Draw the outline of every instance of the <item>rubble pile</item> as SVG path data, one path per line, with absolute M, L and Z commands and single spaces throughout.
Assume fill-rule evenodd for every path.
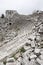
M 19 23 L 17 23 L 17 21 L 16 21 L 16 23 L 15 23 L 15 21 L 14 21 L 13 17 L 14 17 L 14 14 L 17 15 L 15 18 L 18 20 L 19 16 L 20 18 L 23 17 L 22 20 L 21 20 L 22 22 L 25 21 L 26 22 L 21 24 L 21 25 L 19 26 L 20 29 L 19 29 L 19 31 L 17 30 L 18 28 L 15 30 L 14 27 L 11 26 L 12 27 L 12 29 L 8 28 L 6 35 L 4 39 L 3 43 L 0 42 L 2 44 L 5 43 L 4 45 L 2 45 L 2 46 L 0 45 L 1 47 L 0 47 L 0 65 L 43 65 L 43 15 L 42 14 L 43 14 L 43 12 L 37 11 L 36 13 L 34 13 L 32 15 L 29 15 L 29 16 L 23 16 L 22 15 L 21 16 L 16 11 L 14 12 L 12 11 L 11 12 L 10 11 L 5 13 L 7 13 L 7 18 L 10 23 L 10 26 L 12 22 L 11 22 L 13 20 L 14 21 L 13 24 L 15 23 L 15 25 L 14 26 L 15 26 L 16 24 L 19 24 Z M 11 15 L 8 16 L 9 12 L 10 12 Z M 28 22 L 30 22 L 31 21 L 33 24 L 30 23 L 30 24 Z M 30 29 L 32 29 L 31 32 L 29 32 L 30 31 Z M 7 39 L 7 44 L 5 43 Z M 31 28 L 29 29 L 30 26 Z M 22 30 L 23 32 L 20 31 Z M 9 21 L 10 19 L 11 21 Z M 27 29 L 26 31 L 25 29 Z M 28 30 L 28 32 L 26 32 Z M 20 32 L 22 33 L 20 34 Z M 30 25 L 30 24 L 32 24 Z M 25 28 L 23 29 L 23 28 Z M 9 40 L 11 40 L 9 41 Z M 13 14 L 12 13 L 13 13 Z M 11 15 L 12 15 L 12 16 Z M 10 16 L 11 16 L 11 17 Z M 16 17 L 17 17 L 17 18 Z M 25 25 L 24 24 L 25 24 Z M 23 27 L 22 26 L 23 26 Z M 27 27 L 26 27 L 27 26 Z M 32 27 L 31 27 L 32 26 Z M 21 28 L 22 27 L 22 28 Z M 7 28 L 6 28 L 7 29 Z M 2 30 L 2 29 L 1 29 Z M 26 32 L 26 33 L 25 32 Z M 3 34 L 4 35 L 4 34 Z M 3 50 L 2 50 L 3 49 Z

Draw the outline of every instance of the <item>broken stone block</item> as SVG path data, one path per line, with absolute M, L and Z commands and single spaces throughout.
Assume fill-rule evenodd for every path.
M 34 48 L 35 48 L 35 44 L 33 40 L 31 43 L 31 47 Z
M 34 53 L 35 52 L 36 53 L 40 53 L 40 49 L 35 49 Z
M 43 54 L 43 50 L 42 48 L 40 52 L 41 54 L 42 56 Z
M 30 51 L 28 50 L 22 54 L 23 57 L 27 56 L 29 59 L 30 55 Z
M 20 62 L 22 61 L 22 58 L 20 57 L 16 60 Z
M 41 60 L 38 58 L 36 59 L 39 64 L 39 65 L 43 65 L 43 60 Z
M 25 56 L 22 61 L 22 64 L 24 65 L 28 65 L 29 63 L 28 57 L 26 56 Z
M 21 63 L 17 61 L 15 64 L 16 65 L 21 65 Z
M 11 58 L 7 58 L 7 62 L 14 62 L 15 60 L 13 57 Z
M 41 54 L 40 51 L 40 49 L 35 49 L 34 53 L 37 55 L 38 58 Z
M 37 56 L 33 54 L 33 55 L 30 56 L 30 59 L 37 58 Z
M 6 65 L 15 65 L 15 60 L 12 56 L 12 58 L 7 58 L 7 60 Z
M 43 55 L 40 55 L 40 59 L 43 60 Z
M 23 59 L 22 57 L 19 57 L 17 60 L 18 64 L 17 62 L 17 65 L 22 65 Z
M 28 43 L 29 46 L 31 43 L 31 39 L 30 39 L 26 41 L 26 47 Z
M 15 56 L 17 58 L 19 58 L 21 54 L 20 53 L 19 51 Z
M 40 43 L 38 43 L 38 46 L 40 46 Z
M 31 60 L 28 65 L 36 65 L 35 60 L 36 59 L 31 59 Z
M 24 46 L 24 49 L 27 50 L 31 48 L 30 46 Z

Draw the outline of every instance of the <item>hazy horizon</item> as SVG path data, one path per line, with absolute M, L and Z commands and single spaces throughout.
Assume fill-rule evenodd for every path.
M 43 10 L 43 0 L 38 1 L 40 0 L 17 0 L 19 1 L 15 0 L 0 0 L 0 16 L 3 12 L 4 14 L 6 10 L 17 10 L 18 13 L 23 14 L 30 14 L 35 10 Z

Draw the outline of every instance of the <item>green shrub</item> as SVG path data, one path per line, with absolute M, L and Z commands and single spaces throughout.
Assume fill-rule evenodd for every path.
M 25 52 L 26 51 L 23 46 L 20 50 L 20 52 Z
M 3 64 L 6 65 L 6 61 L 4 61 Z

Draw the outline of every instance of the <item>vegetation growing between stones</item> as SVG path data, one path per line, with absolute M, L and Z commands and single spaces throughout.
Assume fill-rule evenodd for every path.
M 17 59 L 14 53 L 12 57 L 16 60 L 17 60 Z
M 22 51 L 22 53 L 26 51 L 23 46 L 20 50 L 21 53 Z
M 19 59 L 15 56 L 19 51 L 22 57 L 22 53 L 23 53 L 26 51 L 23 46 L 22 48 L 20 48 L 18 52 L 15 54 L 14 53 L 12 57 L 16 60 Z
M 14 59 L 17 60 L 16 56 L 14 54 Z
M 6 65 L 6 61 L 4 61 L 3 64 Z

